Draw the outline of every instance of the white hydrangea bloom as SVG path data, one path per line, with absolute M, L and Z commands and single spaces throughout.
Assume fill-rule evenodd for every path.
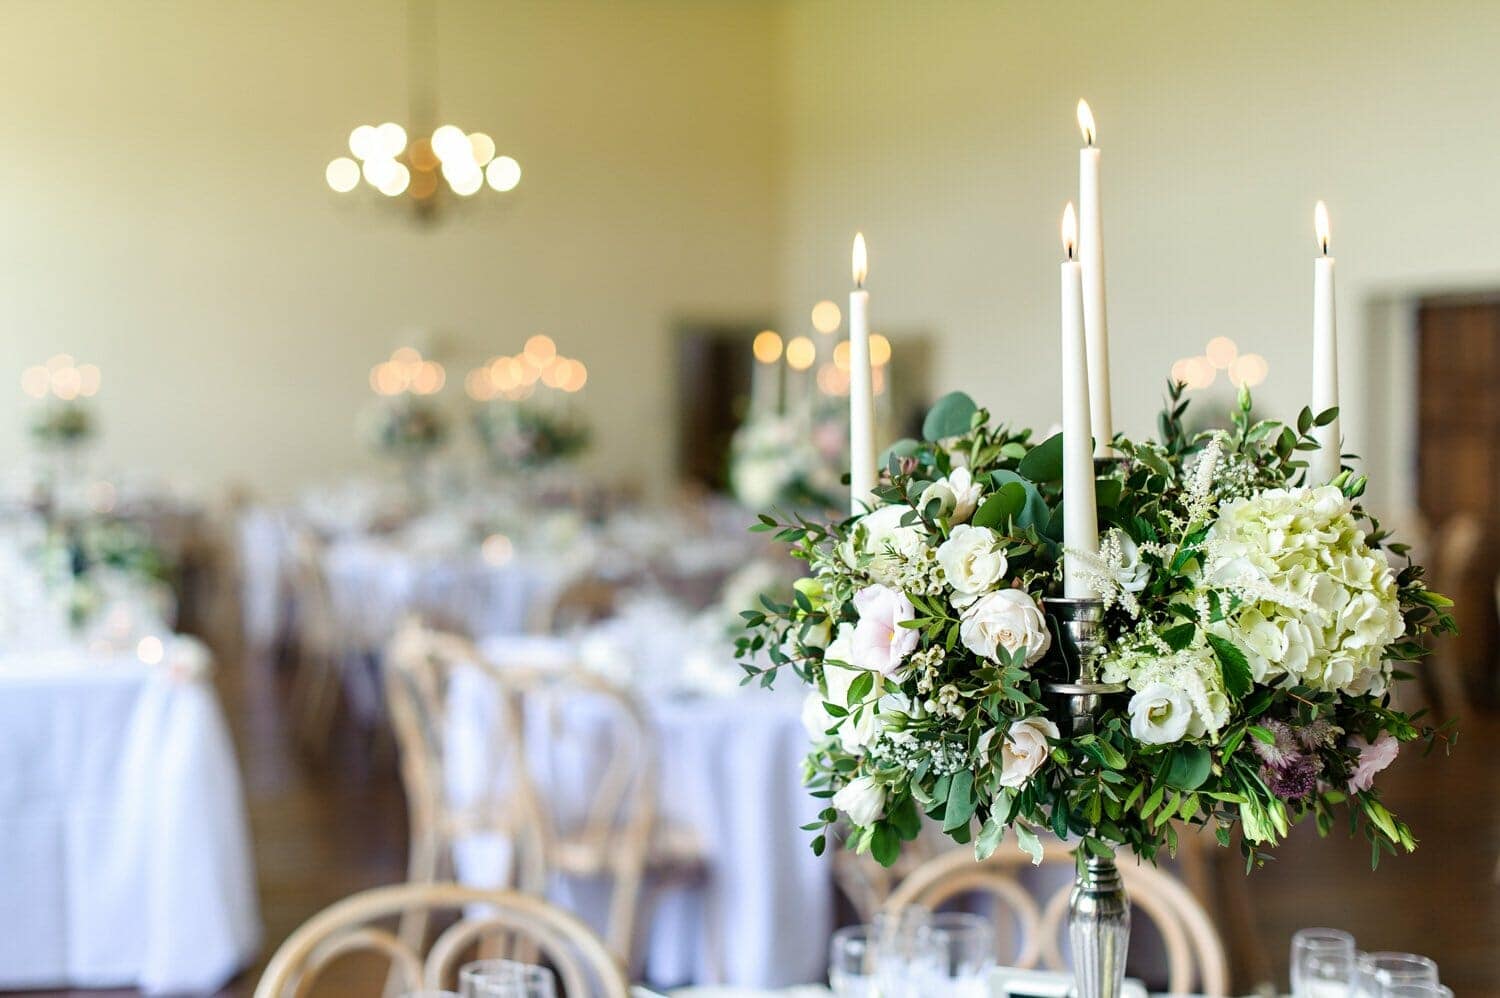
M 1243 601 L 1228 619 L 1208 624 L 1211 631 L 1236 643 L 1246 654 L 1257 682 L 1280 681 L 1353 694 L 1382 691 L 1386 680 L 1382 652 L 1404 632 L 1394 572 L 1381 554 L 1369 547 L 1354 518 L 1352 502 L 1334 485 L 1316 488 L 1278 489 L 1223 504 L 1205 543 L 1208 554 L 1203 576 L 1212 585 L 1235 594 Z

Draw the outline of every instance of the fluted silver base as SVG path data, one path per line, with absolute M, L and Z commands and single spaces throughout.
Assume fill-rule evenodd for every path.
M 1076 998 L 1119 998 L 1122 992 L 1130 930 L 1130 903 L 1114 860 L 1089 858 L 1080 872 L 1070 897 L 1069 914 L 1069 931 L 1076 986 Z

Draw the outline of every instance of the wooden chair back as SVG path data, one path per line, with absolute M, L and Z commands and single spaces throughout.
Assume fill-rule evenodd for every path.
M 971 848 L 960 848 L 936 857 L 914 871 L 890 896 L 885 906 L 889 911 L 917 905 L 934 909 L 961 896 L 984 895 L 995 900 L 1001 948 L 1019 938 L 1019 948 L 1009 957 L 1002 949 L 998 958 L 1005 965 L 1031 969 L 1040 963 L 1053 970 L 1066 969 L 1059 940 L 1064 935 L 1071 881 L 1040 904 L 1018 877 L 1031 866 L 1029 857 L 1017 851 L 1001 850 L 985 861 L 976 863 Z M 1201 993 L 1209 998 L 1221 998 L 1227 993 L 1228 975 L 1224 946 L 1203 908 L 1179 882 L 1160 870 L 1120 857 L 1119 869 L 1135 911 L 1145 915 L 1157 928 L 1165 946 L 1168 965 L 1168 991 L 1173 994 Z M 1073 856 L 1059 847 L 1046 852 L 1043 863 L 1074 865 Z
M 608 940 L 615 952 L 627 955 L 632 949 L 635 913 L 656 818 L 656 748 L 649 722 L 637 701 L 625 691 L 575 665 L 540 667 L 490 662 L 466 639 L 409 624 L 401 629 L 387 653 L 388 700 L 396 732 L 412 823 L 413 881 L 439 877 L 455 839 L 469 833 L 497 833 L 513 843 L 509 884 L 540 894 L 550 872 L 608 876 L 612 880 Z M 497 700 L 498 711 L 486 738 L 486 770 L 494 779 L 480 799 L 461 811 L 449 803 L 445 775 L 450 681 L 458 667 L 474 668 Z M 559 811 L 564 793 L 554 800 L 539 792 L 538 783 L 551 761 L 541 755 L 562 750 L 587 752 L 591 760 L 585 798 L 571 814 Z M 592 740 L 581 746 L 563 724 L 565 714 L 581 710 L 598 712 L 586 729 Z
M 320 975 L 340 957 L 366 951 L 387 957 L 400 990 L 452 988 L 464 957 L 482 947 L 485 957 L 508 957 L 551 966 L 568 997 L 628 998 L 628 983 L 622 968 L 597 937 L 579 919 L 537 898 L 509 891 L 474 889 L 451 883 L 405 884 L 374 888 L 339 901 L 303 924 L 276 950 L 256 988 L 254 998 L 299 998 L 312 992 Z M 411 945 L 382 923 L 419 912 L 426 918 L 442 912 L 459 912 L 460 918 L 442 932 L 424 956 L 420 945 Z

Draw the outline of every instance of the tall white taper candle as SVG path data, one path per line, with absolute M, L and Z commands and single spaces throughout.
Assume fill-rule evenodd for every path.
M 1082 299 L 1087 349 L 1091 426 L 1096 456 L 1107 457 L 1113 454 L 1111 443 L 1113 435 L 1108 326 L 1100 182 L 1100 151 L 1096 144 L 1096 130 L 1094 118 L 1086 101 L 1080 100 L 1077 107 L 1078 121 L 1086 145 L 1080 150 L 1079 193 L 1080 228 L 1078 250 L 1083 291 Z
M 1318 201 L 1315 210 L 1315 223 L 1319 252 L 1315 260 L 1312 385 L 1312 408 L 1315 414 L 1339 405 L 1338 367 L 1334 267 L 1334 258 L 1329 255 L 1330 227 L 1325 202 Z M 1320 447 L 1309 453 L 1308 485 L 1315 486 L 1325 485 L 1340 472 L 1340 419 L 1335 419 L 1326 426 L 1314 428 L 1313 433 Z
M 873 381 L 870 357 L 868 316 L 869 292 L 863 287 L 868 271 L 867 252 L 863 233 L 857 233 L 853 244 L 852 259 L 853 280 L 856 286 L 849 298 L 850 357 L 850 434 L 851 514 L 858 514 L 873 503 L 872 492 L 875 486 L 877 473 L 874 431 L 875 420 L 873 394 Z
M 1064 595 L 1070 598 L 1090 598 L 1098 595 L 1086 581 L 1073 552 L 1098 553 L 1098 534 L 1093 455 L 1090 434 L 1089 368 L 1085 334 L 1081 267 L 1076 258 L 1077 222 L 1071 201 L 1065 209 L 1062 230 L 1066 258 L 1061 265 L 1061 323 L 1063 419 Z

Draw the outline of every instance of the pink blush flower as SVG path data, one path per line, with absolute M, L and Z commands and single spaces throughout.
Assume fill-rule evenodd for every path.
M 1389 767 L 1396 758 L 1399 751 L 1399 743 L 1391 734 L 1382 732 L 1372 744 L 1357 734 L 1349 739 L 1349 746 L 1359 754 L 1348 787 L 1350 792 L 1367 791 L 1372 788 L 1374 777 L 1379 773 Z
M 904 593 L 882 585 L 871 585 L 856 594 L 853 601 L 859 615 L 852 641 L 852 665 L 893 677 L 902 670 L 906 659 L 916 648 L 920 637 L 919 630 L 899 626 L 904 621 L 915 619 L 915 609 Z

